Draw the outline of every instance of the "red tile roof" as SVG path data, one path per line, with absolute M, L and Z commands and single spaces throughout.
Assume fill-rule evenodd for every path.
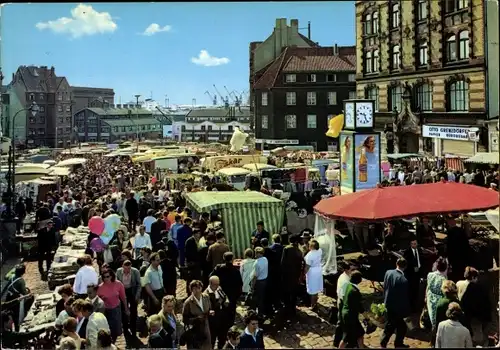
M 276 79 L 278 75 L 281 70 L 283 63 L 288 52 L 290 48 L 286 47 L 283 51 L 267 69 L 265 73 L 260 77 L 261 78 L 254 83 L 253 89 L 262 89 L 269 88 L 273 87 Z
M 356 67 L 346 59 L 344 59 L 339 56 L 293 56 L 287 63 L 283 68 L 283 72 L 308 72 L 333 71 L 355 71 Z

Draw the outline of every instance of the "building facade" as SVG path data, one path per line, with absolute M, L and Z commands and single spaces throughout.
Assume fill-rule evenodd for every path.
M 355 47 L 312 47 L 306 48 L 288 47 L 284 49 L 282 53 L 266 70 L 253 86 L 256 143 L 261 150 L 286 145 L 312 145 L 317 151 L 336 150 L 336 140 L 325 136 L 329 120 L 334 116 L 342 113 L 344 100 L 356 98 L 356 86 Z
M 7 85 L 6 92 L 8 96 L 8 104 L 3 104 L 2 123 L 4 132 L 15 139 L 15 143 L 19 146 L 31 148 L 43 146 L 56 147 L 65 147 L 70 144 L 72 133 L 72 90 L 66 78 L 56 76 L 54 67 L 40 66 L 20 66 L 13 75 L 11 83 Z M 35 102 L 38 106 L 38 111 L 35 115 L 27 109 Z
M 112 106 L 103 108 L 95 107 L 85 108 L 77 112 L 74 117 L 75 123 L 77 129 L 79 142 L 101 142 L 112 143 L 125 140 L 130 140 L 157 139 L 162 137 L 162 127 L 161 122 L 153 117 L 152 112 L 143 109 L 131 108 L 131 106 L 116 108 Z
M 231 138 L 236 127 L 238 127 L 245 132 L 250 132 L 250 112 L 249 108 L 243 108 L 234 107 L 226 108 L 222 107 L 220 108 L 212 108 L 192 109 L 185 117 L 185 122 L 176 122 L 174 125 L 177 129 L 180 123 L 180 140 L 188 142 L 190 141 L 209 142 L 222 142 L 227 143 Z
M 487 150 L 488 137 L 483 123 L 486 118 L 485 97 L 486 84 L 485 63 L 485 40 L 484 5 L 483 0 L 449 0 L 443 1 L 425 0 L 409 1 L 391 0 L 387 1 L 356 1 L 356 51 L 357 92 L 358 98 L 368 98 L 375 101 L 375 128 L 383 132 L 382 138 L 383 152 L 392 153 L 408 153 L 427 152 L 434 155 L 472 156 L 476 151 Z
M 94 107 L 98 106 L 103 103 L 110 105 L 114 104 L 114 98 L 115 94 L 113 89 L 109 88 L 82 87 L 80 86 L 72 86 L 73 98 L 73 111 L 79 111 L 87 107 Z

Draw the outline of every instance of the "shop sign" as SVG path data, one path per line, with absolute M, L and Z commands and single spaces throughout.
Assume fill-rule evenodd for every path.
M 478 141 L 477 128 L 462 127 L 454 126 L 422 125 L 422 136 L 425 137 L 443 139 L 455 140 L 468 141 Z
M 262 139 L 264 140 L 259 139 L 254 141 L 257 143 L 260 143 L 272 145 L 297 145 L 299 144 L 299 140 L 279 139 Z

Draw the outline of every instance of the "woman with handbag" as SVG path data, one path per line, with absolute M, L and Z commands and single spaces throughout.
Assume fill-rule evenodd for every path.
M 444 258 L 440 257 L 436 262 L 436 271 L 430 272 L 427 277 L 426 300 L 426 305 L 430 320 L 433 328 L 437 327 L 436 321 L 436 317 L 437 307 L 440 300 L 444 295 L 442 291 L 442 287 L 443 283 L 447 278 L 445 274 L 448 268 L 448 264 Z

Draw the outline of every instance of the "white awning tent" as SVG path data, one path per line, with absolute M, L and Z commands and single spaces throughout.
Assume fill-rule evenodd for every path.
M 58 167 L 64 167 L 69 166 L 78 165 L 86 163 L 87 160 L 84 158 L 72 158 L 60 162 L 55 165 Z
M 69 168 L 56 166 L 49 169 L 51 172 L 48 174 L 55 176 L 68 176 L 71 172 Z
M 500 163 L 499 156 L 498 152 L 478 152 L 473 156 L 463 161 L 467 163 L 486 164 L 492 164 L 492 165 Z

